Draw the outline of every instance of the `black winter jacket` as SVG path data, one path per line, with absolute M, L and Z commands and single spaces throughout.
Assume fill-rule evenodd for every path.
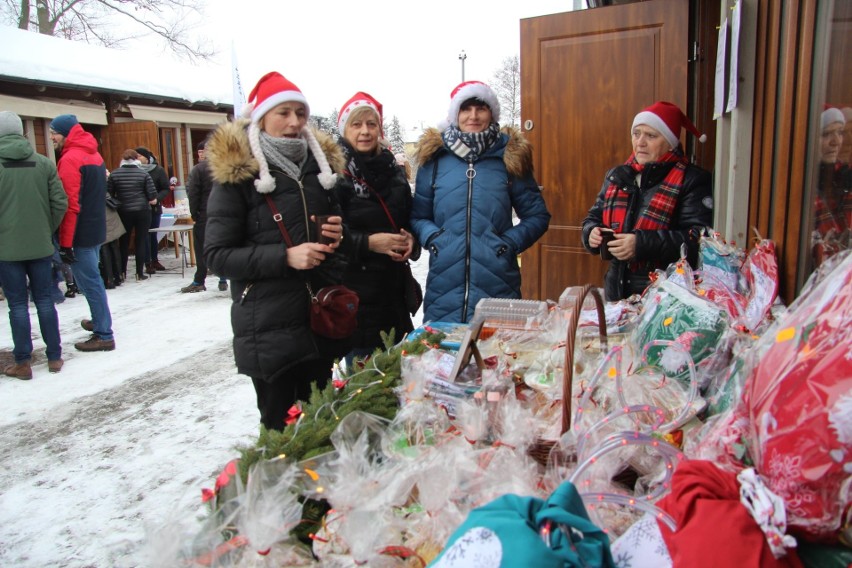
M 202 160 L 191 169 L 189 176 L 187 186 L 187 197 L 189 201 L 190 214 L 196 224 L 206 224 L 206 209 L 213 183 L 209 162 L 206 160 Z
M 698 241 L 702 230 L 713 225 L 713 205 L 711 173 L 697 166 L 688 163 L 684 175 L 683 186 L 668 230 L 633 230 L 637 219 L 646 208 L 675 163 L 671 162 L 647 163 L 641 177 L 641 185 L 637 187 L 635 173 L 629 165 L 618 166 L 607 172 L 601 190 L 583 222 L 582 241 L 585 248 L 592 254 L 599 254 L 599 248 L 589 247 L 589 235 L 594 227 L 603 226 L 603 214 L 606 207 L 605 198 L 607 189 L 612 182 L 621 190 L 629 192 L 630 196 L 623 229 L 619 232 L 631 232 L 636 235 L 636 257 L 630 261 L 612 260 L 605 277 L 605 293 L 608 301 L 616 301 L 643 292 L 650 282 L 650 273 L 659 268 L 663 269 L 681 257 L 681 246 L 686 245 L 688 261 L 692 267 L 697 267 L 698 251 Z
M 414 328 L 405 305 L 404 288 L 407 266 L 403 263 L 394 261 L 387 255 L 369 251 L 369 235 L 379 233 L 398 233 L 401 228 L 411 233 L 410 216 L 412 201 L 412 191 L 403 169 L 397 166 L 393 176 L 381 187 L 371 188 L 381 195 L 394 221 L 396 228 L 392 225 L 384 208 L 375 195 L 357 196 L 351 178 L 345 176 L 336 188 L 350 237 L 348 242 L 349 262 L 344 278 L 344 284 L 359 294 L 358 329 L 352 338 L 353 347 L 373 349 L 382 345 L 380 332 L 395 329 L 395 337 L 397 341 Z M 415 247 L 411 257 L 415 261 L 420 255 L 420 246 L 415 241 Z
M 151 176 L 138 166 L 131 164 L 124 164 L 112 171 L 107 182 L 107 189 L 108 193 L 119 200 L 120 204 L 118 210 L 123 212 L 140 211 L 150 208 L 149 201 L 156 197 L 156 190 Z
M 171 190 L 168 175 L 163 167 L 156 163 L 150 163 L 148 164 L 142 164 L 141 167 L 144 171 L 148 172 L 152 179 L 156 190 L 157 203 L 151 207 L 153 213 L 162 213 L 162 202 L 169 194 Z
M 221 125 L 205 147 L 214 182 L 207 205 L 207 222 L 204 253 L 209 269 L 218 275 L 231 280 L 231 320 L 234 336 L 233 347 L 238 372 L 269 382 L 279 380 L 292 365 L 327 355 L 342 356 L 348 349 L 348 345 L 315 336 L 309 328 L 309 296 L 305 283 L 309 279 L 315 291 L 335 278 L 331 269 L 341 255 L 335 254 L 313 270 L 297 270 L 289 267 L 284 239 L 263 194 L 258 192 L 254 184 L 258 170 L 258 163 L 251 154 L 246 129 L 249 122 L 242 120 Z M 297 182 L 270 165 L 277 187 L 269 194 L 280 214 L 294 245 L 316 240 L 310 215 L 341 214 L 334 191 L 324 189 L 318 180 L 319 166 L 310 151 L 301 176 L 302 190 Z M 343 160 L 336 144 L 327 137 L 316 134 L 333 169 L 340 172 Z

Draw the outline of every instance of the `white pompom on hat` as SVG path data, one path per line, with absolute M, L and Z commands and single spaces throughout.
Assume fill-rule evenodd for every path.
M 306 98 L 298 87 L 278 72 L 270 72 L 263 76 L 249 94 L 248 103 L 242 108 L 242 116 L 251 120 L 248 132 L 249 143 L 253 154 L 259 165 L 259 179 L 254 181 L 258 193 L 271 193 L 275 188 L 275 181 L 269 170 L 269 166 L 260 146 L 260 130 L 259 123 L 265 114 L 279 104 L 286 102 L 298 102 L 304 105 L 309 117 L 310 108 Z M 323 151 L 310 128 L 303 128 L 300 135 L 305 139 L 321 170 L 318 178 L 324 189 L 331 189 L 336 185 L 337 177 L 331 168 Z
M 458 117 L 462 104 L 469 99 L 477 99 L 488 105 L 492 114 L 492 121 L 499 123 L 500 115 L 500 103 L 495 93 L 489 86 L 482 82 L 478 81 L 466 81 L 456 86 L 452 91 L 450 96 L 451 100 L 446 120 L 439 125 L 442 130 L 451 124 L 458 127 Z
M 821 114 L 821 130 L 825 130 L 830 124 L 837 122 L 845 125 L 846 119 L 843 112 L 838 107 L 826 106 L 825 110 Z
M 340 111 L 338 118 L 338 131 L 341 136 L 344 136 L 345 127 L 351 113 L 356 109 L 365 106 L 372 108 L 377 113 L 379 120 L 379 125 L 381 130 L 383 118 L 383 106 L 372 96 L 365 92 L 358 92 L 346 101 Z
M 664 101 L 658 101 L 640 112 L 635 116 L 631 128 L 631 133 L 636 126 L 644 124 L 651 127 L 660 132 L 673 148 L 679 146 L 681 130 L 684 128 L 689 132 L 697 137 L 700 142 L 706 142 L 707 138 L 706 134 L 702 134 L 692 122 L 681 110 L 677 105 Z

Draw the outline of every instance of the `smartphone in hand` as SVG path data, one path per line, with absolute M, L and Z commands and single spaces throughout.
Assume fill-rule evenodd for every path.
M 315 215 L 315 226 L 317 238 L 317 242 L 328 245 L 333 244 L 336 240 L 332 237 L 328 237 L 322 234 L 322 225 L 327 223 L 331 215 Z
M 600 251 L 600 255 L 603 260 L 613 260 L 614 258 L 610 251 L 609 252 L 608 243 L 613 240 L 615 234 L 613 230 L 608 228 L 600 227 L 599 229 L 602 239 L 599 249 Z

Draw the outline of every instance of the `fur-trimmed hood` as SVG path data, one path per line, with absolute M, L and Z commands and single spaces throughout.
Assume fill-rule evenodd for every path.
M 220 125 L 214 132 L 207 144 L 205 149 L 212 177 L 218 183 L 238 184 L 257 178 L 259 171 L 259 164 L 251 151 L 247 130 L 250 121 L 246 119 L 241 119 Z M 321 147 L 333 171 L 339 173 L 344 172 L 346 161 L 340 148 L 329 134 L 311 129 Z
M 526 140 L 519 128 L 508 126 L 501 128 L 501 133 L 507 135 L 508 139 L 503 158 L 508 173 L 514 177 L 520 177 L 531 174 L 533 170 L 532 145 Z M 434 128 L 425 130 L 419 141 L 414 154 L 414 161 L 420 166 L 433 158 L 445 146 L 442 137 L 442 132 Z

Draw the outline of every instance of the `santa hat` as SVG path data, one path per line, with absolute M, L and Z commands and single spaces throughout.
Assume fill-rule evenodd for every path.
M 379 120 L 380 131 L 381 130 L 383 118 L 383 106 L 376 99 L 367 93 L 363 92 L 358 92 L 346 101 L 340 111 L 338 118 L 338 130 L 341 136 L 344 136 L 345 127 L 349 117 L 354 110 L 365 106 L 371 108 L 377 113 Z
M 824 110 L 821 114 L 821 130 L 825 130 L 830 124 L 837 122 L 845 125 L 846 119 L 843 112 L 839 108 L 826 105 Z
M 260 145 L 260 131 L 259 122 L 267 112 L 283 102 L 298 102 L 304 104 L 307 114 L 310 115 L 310 109 L 306 98 L 296 85 L 277 72 L 270 72 L 263 76 L 249 94 L 248 103 L 243 107 L 242 116 L 251 120 L 248 132 L 249 142 L 252 152 L 259 165 L 259 179 L 254 181 L 258 193 L 271 193 L 275 188 L 275 181 L 269 170 L 268 164 Z M 304 128 L 301 133 L 318 163 L 321 171 L 318 177 L 321 184 L 325 189 L 332 189 L 336 183 L 336 176 L 329 165 L 325 154 L 317 141 L 310 128 Z
M 643 124 L 651 127 L 660 132 L 674 149 L 679 145 L 681 129 L 684 128 L 698 138 L 703 144 L 707 139 L 706 134 L 700 133 L 694 124 L 680 109 L 677 105 L 664 101 L 659 101 L 646 108 L 635 116 L 631 129 L 631 133 L 637 125 Z
M 481 101 L 488 105 L 491 111 L 493 122 L 499 122 L 500 116 L 500 105 L 497 97 L 493 90 L 487 85 L 479 81 L 468 81 L 460 84 L 453 89 L 450 96 L 451 100 L 447 117 L 441 125 L 442 130 L 451 124 L 458 127 L 458 117 L 460 109 L 463 103 L 470 99 L 476 99 Z

